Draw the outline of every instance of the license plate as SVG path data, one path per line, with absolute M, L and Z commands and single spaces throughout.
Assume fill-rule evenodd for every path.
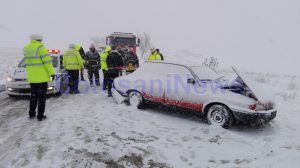
M 29 87 L 29 85 L 27 84 L 19 84 L 19 87 Z

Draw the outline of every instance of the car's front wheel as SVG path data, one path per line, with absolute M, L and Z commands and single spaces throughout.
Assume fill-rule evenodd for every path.
M 143 97 L 141 93 L 137 91 L 131 91 L 128 95 L 128 105 L 136 107 L 139 109 L 142 109 L 144 106 L 144 102 Z
M 209 124 L 216 125 L 220 126 L 227 129 L 228 128 L 233 124 L 233 116 L 230 110 L 226 106 L 218 104 L 215 104 L 210 107 L 207 113 L 207 120 Z

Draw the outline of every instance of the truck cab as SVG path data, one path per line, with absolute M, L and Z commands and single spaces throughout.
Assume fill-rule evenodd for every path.
M 134 54 L 136 54 L 136 50 L 139 45 L 139 40 L 136 35 L 135 35 L 132 33 L 114 32 L 106 37 L 106 45 L 116 46 L 117 48 L 123 50 L 121 51 L 128 52 L 129 50 L 133 50 L 134 52 Z

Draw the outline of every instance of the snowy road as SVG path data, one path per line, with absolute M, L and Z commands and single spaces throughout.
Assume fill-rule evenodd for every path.
M 42 122 L 27 119 L 28 99 L 10 99 L 4 93 L 0 94 L 0 168 L 15 167 L 124 167 L 234 167 L 290 167 L 298 167 L 300 154 L 300 137 L 298 129 L 300 125 L 297 121 L 299 117 L 299 110 L 297 104 L 285 103 L 279 104 L 279 116 L 269 124 L 259 127 L 251 127 L 235 128 L 228 130 L 210 126 L 194 116 L 183 114 L 175 114 L 167 110 L 160 112 L 156 109 L 139 110 L 123 105 L 117 105 L 113 99 L 108 97 L 99 89 L 91 88 L 85 94 L 77 95 L 65 95 L 48 99 L 46 113 L 49 118 Z M 84 90 L 85 83 L 81 83 L 81 90 Z

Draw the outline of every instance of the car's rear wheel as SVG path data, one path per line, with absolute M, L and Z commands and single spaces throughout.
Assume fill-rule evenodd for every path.
M 234 119 L 232 114 L 229 108 L 224 105 L 219 104 L 215 104 L 210 107 L 207 113 L 207 120 L 209 124 L 213 125 L 217 125 L 227 129 L 228 128 L 233 124 L 233 119 Z
M 137 91 L 131 91 L 130 93 L 129 91 L 128 98 L 128 105 L 136 107 L 139 109 L 145 108 L 144 107 L 144 102 L 143 97 L 141 93 Z

